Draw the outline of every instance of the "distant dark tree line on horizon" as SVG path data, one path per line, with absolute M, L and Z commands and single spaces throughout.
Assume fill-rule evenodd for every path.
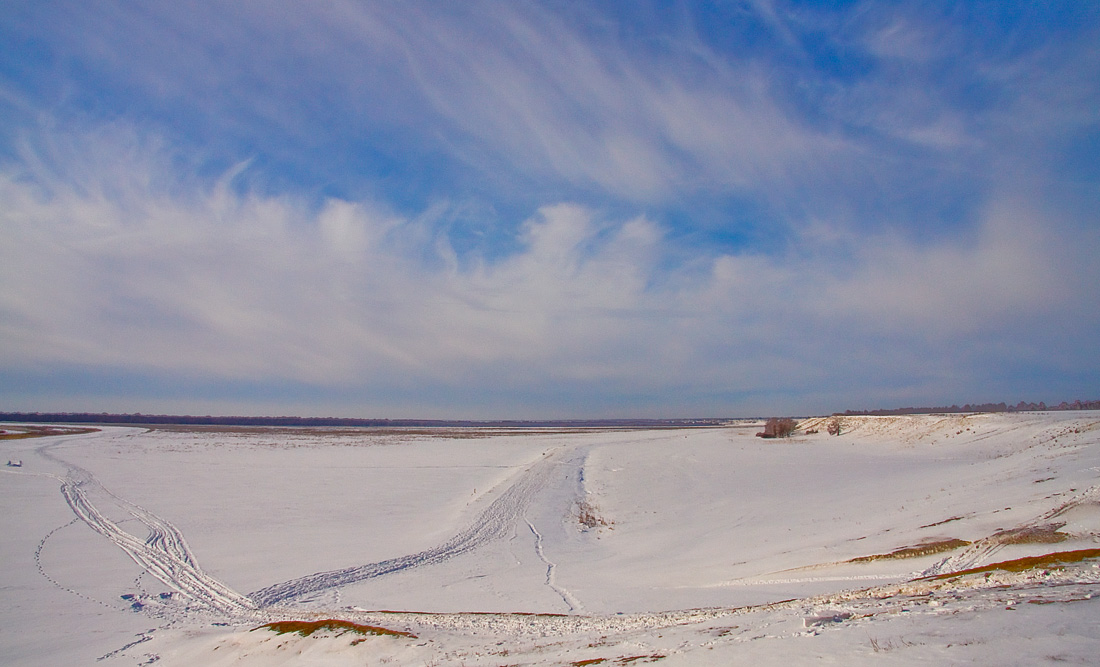
M 208 426 L 342 427 L 388 427 L 392 428 L 429 427 L 501 427 L 524 428 L 575 427 L 659 428 L 663 427 L 720 426 L 728 422 L 728 418 L 684 419 L 603 419 L 581 420 L 442 420 L 277 416 L 225 416 L 165 415 L 69 412 L 0 412 L 0 422 L 67 423 Z M 878 416 L 914 414 L 1088 410 L 1100 410 L 1100 400 L 1088 401 L 1075 400 L 1054 405 L 1023 402 L 1013 405 L 997 403 L 954 405 L 947 407 L 907 407 L 890 409 L 850 410 L 834 415 L 841 416 Z M 794 420 L 775 418 L 767 422 L 761 437 L 788 437 L 794 430 Z
M 381 419 L 281 416 L 276 417 L 167 415 L 67 412 L 50 413 L 30 412 L 0 412 L 0 422 L 107 424 L 130 425 L 231 426 L 254 427 L 319 427 L 338 428 L 381 427 L 385 428 L 470 427 L 548 428 L 559 427 L 639 427 L 650 428 L 704 426 L 717 426 L 726 423 L 726 419 L 603 419 L 581 420 L 438 420 L 412 419 Z
M 334 427 L 371 426 L 424 426 L 436 423 L 430 420 L 403 420 L 336 418 L 307 418 L 292 416 L 269 417 L 233 416 L 160 415 L 136 413 L 131 414 L 71 412 L 45 413 L 34 412 L 30 413 L 13 412 L 0 414 L 0 421 L 43 423 L 72 422 L 79 423 L 159 425 L 272 426 L 311 426 Z
M 843 413 L 837 413 L 847 416 L 857 416 L 861 415 L 880 416 L 939 413 L 987 413 L 1010 412 L 1045 411 L 1096 410 L 1100 410 L 1100 400 L 1088 401 L 1076 400 L 1072 402 L 1064 401 L 1056 405 L 1048 405 L 1043 402 L 1037 403 L 1021 401 L 1015 405 L 1010 405 L 1003 402 L 997 403 L 954 405 L 947 407 L 907 407 L 891 409 L 859 410 L 848 410 Z

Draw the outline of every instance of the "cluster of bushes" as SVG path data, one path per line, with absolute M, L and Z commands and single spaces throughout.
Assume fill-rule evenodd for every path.
M 797 423 L 794 419 L 788 418 L 771 418 L 768 419 L 762 432 L 756 434 L 757 437 L 768 438 L 783 438 L 788 437 L 796 430 Z

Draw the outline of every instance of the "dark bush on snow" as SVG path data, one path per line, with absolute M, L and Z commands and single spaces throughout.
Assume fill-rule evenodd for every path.
M 788 437 L 793 433 L 796 428 L 796 424 L 795 420 L 788 418 L 769 418 L 766 423 L 763 432 L 757 434 L 757 437 L 770 438 L 781 438 Z

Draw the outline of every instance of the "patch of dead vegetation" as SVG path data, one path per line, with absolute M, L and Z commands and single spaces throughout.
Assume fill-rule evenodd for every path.
M 655 662 L 668 656 L 661 654 L 651 654 L 649 655 L 638 655 L 613 659 L 613 664 L 625 665 L 637 662 Z M 568 663 L 574 667 L 584 667 L 601 664 L 610 662 L 607 658 L 592 658 Z
M 1052 544 L 1062 542 L 1070 538 L 1069 534 L 1060 532 L 1061 528 L 1065 526 L 1064 522 L 1017 528 L 999 531 L 993 534 L 990 539 L 1004 545 L 1021 544 Z
M 586 529 L 613 528 L 614 522 L 602 516 L 598 507 L 593 503 L 586 499 L 577 502 L 577 521 Z
M 10 440 L 61 435 L 77 435 L 98 432 L 98 428 L 83 427 L 40 426 L 31 425 L 5 426 L 0 432 L 0 440 Z
M 922 557 L 954 550 L 971 545 L 969 541 L 951 538 L 898 549 L 886 554 L 878 554 L 854 558 L 845 562 L 852 563 L 862 563 L 879 561 Z
M 1087 560 L 1100 558 L 1100 549 L 1086 549 L 1051 553 L 1040 556 L 1025 557 L 934 576 L 933 580 L 940 580 L 969 575 L 996 571 L 1019 572 L 1040 568 L 1053 569 Z
M 416 638 L 414 634 L 407 632 L 388 629 L 383 627 L 359 624 L 338 619 L 326 619 L 314 621 L 279 621 L 266 624 L 252 630 L 267 629 L 279 634 L 296 633 L 306 638 L 319 631 L 327 631 L 334 632 L 339 636 L 350 632 L 354 634 Z
M 918 527 L 921 529 L 939 526 L 948 523 L 961 520 L 965 517 L 957 516 L 953 516 L 953 517 L 937 522 L 925 525 Z

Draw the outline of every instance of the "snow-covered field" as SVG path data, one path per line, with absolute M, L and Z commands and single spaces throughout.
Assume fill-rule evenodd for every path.
M 845 418 L 839 437 L 812 420 L 791 440 L 755 439 L 756 426 L 664 430 L 422 431 L 271 429 L 194 430 L 106 428 L 96 433 L 0 441 L 6 458 L 23 465 L 0 467 L 0 654 L 5 665 L 303 665 L 626 665 L 787 664 L 822 659 L 841 664 L 892 662 L 1032 664 L 1050 660 L 1095 664 L 1100 646 L 1100 412 Z M 269 622 L 328 620 L 356 623 L 288 634 L 259 627 Z M 399 634 L 372 634 L 367 625 Z

